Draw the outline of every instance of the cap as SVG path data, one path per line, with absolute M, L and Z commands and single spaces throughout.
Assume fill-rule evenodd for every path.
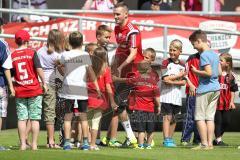
M 21 39 L 23 41 L 29 41 L 30 39 L 30 34 L 25 30 L 20 30 L 16 32 L 15 35 L 15 40 L 17 40 Z

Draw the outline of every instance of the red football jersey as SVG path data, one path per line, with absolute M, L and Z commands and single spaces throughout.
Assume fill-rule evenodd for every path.
M 160 96 L 160 91 L 158 85 L 159 78 L 158 74 L 154 71 L 152 70 L 151 72 L 146 75 L 141 75 L 138 71 L 131 74 L 131 78 L 129 83 L 132 84 L 134 89 L 130 92 L 129 97 L 129 109 L 132 110 L 138 110 L 148 112 L 154 112 L 154 108 L 155 104 L 154 98 Z
M 99 98 L 98 97 L 95 86 L 93 82 L 88 82 L 88 104 L 89 108 L 100 109 L 105 110 L 109 108 L 109 99 L 108 94 L 106 89 L 106 85 L 107 83 L 111 85 L 112 83 L 111 72 L 109 66 L 102 75 L 98 77 L 97 81 L 99 86 L 99 88 L 102 94 L 102 96 L 103 97 Z
M 143 60 L 142 47 L 141 39 L 141 35 L 139 30 L 136 26 L 132 24 L 128 21 L 126 25 L 123 27 L 121 27 L 117 25 L 114 30 L 115 32 L 116 41 L 118 45 L 118 47 L 116 51 L 114 62 L 115 67 L 118 67 L 126 60 L 130 53 L 130 48 L 137 48 L 137 54 L 133 62 L 129 66 L 125 66 L 123 69 L 122 73 L 122 77 L 125 77 L 127 73 L 132 71 L 132 69 L 136 68 L 136 65 L 133 65 Z
M 196 54 L 190 55 L 187 61 L 186 62 L 185 67 L 187 74 L 187 75 L 189 79 L 197 89 L 198 86 L 199 84 L 198 76 L 192 72 L 191 67 L 192 66 L 196 67 L 196 69 L 199 69 L 200 57 L 200 56 L 197 52 Z M 186 94 L 189 94 L 189 86 L 190 85 L 186 84 Z
M 218 101 L 217 110 L 229 110 L 229 108 L 231 97 L 231 92 L 235 92 L 238 91 L 238 85 L 236 84 L 234 75 L 233 74 L 230 78 L 229 74 L 228 74 L 224 76 L 219 76 L 219 81 L 221 89 L 220 90 L 220 96 Z
M 38 80 L 38 76 L 36 70 L 34 62 L 35 51 L 27 48 L 27 49 L 16 50 L 11 54 L 12 62 L 13 67 L 15 71 L 14 78 L 16 82 L 14 86 L 15 91 L 16 93 L 16 97 L 19 98 L 25 98 L 37 96 L 43 94 L 42 89 Z

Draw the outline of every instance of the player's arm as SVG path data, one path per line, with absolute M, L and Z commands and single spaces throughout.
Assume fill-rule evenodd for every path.
M 218 73 L 219 71 L 218 75 L 221 76 L 222 75 L 222 71 L 221 64 L 219 62 L 218 69 Z
M 184 79 L 180 80 L 173 80 L 175 81 L 169 80 L 164 80 L 164 83 L 170 85 L 182 86 L 186 85 L 186 80 Z
M 47 85 L 46 86 L 44 75 L 40 61 L 36 52 L 35 51 L 33 59 L 34 63 L 34 66 L 39 77 L 42 83 L 42 88 L 43 86 L 44 93 L 48 90 Z
M 204 66 L 204 70 L 200 70 L 196 69 L 197 68 L 193 66 L 192 64 L 191 69 L 196 75 L 203 77 L 211 77 L 212 75 L 212 69 L 210 64 Z
M 231 109 L 235 109 L 236 108 L 234 103 L 235 97 L 235 92 L 239 91 L 238 90 L 238 85 L 235 80 L 235 75 L 233 73 L 233 77 L 234 77 L 231 81 L 230 83 L 230 87 L 231 95 L 230 104 L 229 108 Z
M 6 69 L 4 72 L 5 76 L 7 80 L 10 91 L 11 96 L 15 96 L 15 92 L 12 81 L 11 77 L 11 73 L 10 69 Z
M 236 108 L 234 102 L 235 96 L 235 92 L 231 92 L 230 106 L 228 107 L 231 109 L 235 109 Z
M 57 58 L 55 62 L 55 65 L 57 69 L 62 76 L 64 76 L 65 71 L 64 68 L 65 70 L 64 65 L 64 56 L 63 55 L 58 57 Z
M 111 106 L 114 110 L 117 110 L 118 106 L 115 102 L 113 94 L 113 91 L 111 86 L 110 83 L 107 83 L 106 85 L 106 89 L 108 94 Z
M 91 8 L 91 6 L 93 2 L 93 0 L 86 0 L 84 6 L 81 8 L 84 10 L 90 10 Z
M 3 49 L 2 52 L 3 53 L 1 59 L 2 57 L 2 61 L 4 61 L 3 65 L 1 66 L 3 67 L 5 76 L 7 80 L 10 91 L 11 96 L 15 96 L 15 92 L 12 81 L 11 77 L 11 73 L 10 69 L 13 68 L 12 65 L 12 61 L 11 56 L 7 47 L 6 49 L 1 48 Z
M 189 92 L 190 96 L 195 96 L 196 92 L 196 88 L 189 78 L 186 76 L 185 79 L 186 77 L 186 82 L 189 86 Z
M 119 73 L 119 77 L 121 77 L 121 73 L 122 69 L 130 63 L 136 58 L 138 46 L 142 45 L 141 44 L 140 33 L 136 30 L 132 30 L 127 39 L 129 40 L 130 49 L 129 47 L 129 49 L 130 53 L 126 59 L 117 69 Z
M 186 1 L 187 0 L 181 0 L 180 4 L 181 10 L 182 11 L 186 11 L 185 5 Z
M 158 86 L 156 85 L 154 88 L 154 95 L 153 93 L 154 97 L 154 100 L 155 108 L 157 115 L 159 115 L 161 111 L 160 96 L 160 90 Z
M 137 48 L 130 48 L 130 53 L 126 60 L 118 67 L 118 71 L 121 76 L 121 72 L 123 68 L 132 62 L 135 58 L 137 54 Z
M 181 71 L 176 75 L 166 76 L 165 80 L 169 80 L 173 81 L 183 78 L 186 74 L 187 73 L 183 70 Z
M 114 75 L 112 75 L 112 78 L 113 82 L 126 82 L 127 80 L 127 78 L 124 78 L 118 77 Z

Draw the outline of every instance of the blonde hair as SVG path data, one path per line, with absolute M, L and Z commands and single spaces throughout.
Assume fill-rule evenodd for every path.
M 232 56 L 228 53 L 223 53 L 219 56 L 222 57 L 228 64 L 229 62 L 229 67 L 227 68 L 227 72 L 230 73 L 232 72 L 233 68 Z
M 98 26 L 98 27 L 96 31 L 96 38 L 99 34 L 100 36 L 104 34 L 104 32 L 108 32 L 111 33 L 112 31 L 112 30 L 109 26 L 105 25 L 102 25 Z
M 60 31 L 56 29 L 52 29 L 52 31 L 51 29 L 48 35 L 47 44 L 47 46 L 48 50 L 46 51 L 50 54 L 53 53 L 55 51 L 59 53 L 63 52 L 64 51 L 65 41 L 64 34 Z
M 152 53 L 151 54 L 152 59 L 154 56 L 154 60 L 156 56 L 156 51 L 152 48 L 148 48 L 144 50 L 143 53 L 145 56 L 146 52 Z
M 182 53 L 182 43 L 179 39 L 175 39 L 171 41 L 170 46 L 172 46 L 177 49 L 181 51 Z

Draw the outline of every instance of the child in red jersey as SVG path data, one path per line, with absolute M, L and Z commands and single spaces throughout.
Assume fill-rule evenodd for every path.
M 14 79 L 15 79 L 14 87 L 16 100 L 16 104 L 18 120 L 18 131 L 20 139 L 21 147 L 20 145 L 20 150 L 26 150 L 26 132 L 27 122 L 28 118 L 31 122 L 32 138 L 32 150 L 37 150 L 37 143 L 39 131 L 39 120 L 41 120 L 42 106 L 42 95 L 43 91 L 39 81 L 38 80 L 38 75 L 42 82 L 43 87 L 44 91 L 47 91 L 47 87 L 44 80 L 44 76 L 42 68 L 36 52 L 28 47 L 28 43 L 30 39 L 30 36 L 28 32 L 24 30 L 19 30 L 15 35 L 15 41 L 18 47 L 11 55 L 12 61 L 12 66 L 15 71 Z
M 99 124 L 102 116 L 102 112 L 107 109 L 108 109 L 109 105 L 109 101 L 113 109 L 117 109 L 117 105 L 114 100 L 112 88 L 112 84 L 111 71 L 109 67 L 108 68 L 107 58 L 107 54 L 105 49 L 101 47 L 99 47 L 95 49 L 91 58 L 92 58 L 92 65 L 93 69 L 97 77 L 97 80 L 102 96 L 101 98 L 98 98 L 94 84 L 91 82 L 88 83 L 88 118 L 91 129 L 91 139 L 90 150 L 99 150 L 99 148 L 95 145 L 97 136 L 97 133 L 99 128 Z
M 154 112 L 156 106 L 158 114 L 160 113 L 160 97 L 159 88 L 157 84 L 159 80 L 159 76 L 158 75 L 151 67 L 151 63 L 147 60 L 142 60 L 138 65 L 138 71 L 131 73 L 131 75 L 129 74 L 130 80 L 129 78 L 129 83 L 133 85 L 134 88 L 129 97 L 129 110 L 133 110 L 133 114 L 130 116 L 134 116 L 133 120 L 135 125 L 138 132 L 138 148 L 141 149 L 151 149 L 151 145 L 153 137 L 153 133 L 155 129 L 155 123 L 156 117 Z M 144 147 L 144 142 L 145 132 L 147 132 L 147 142 L 145 146 Z
M 222 141 L 222 137 L 227 127 L 230 123 L 230 119 L 231 119 L 230 111 L 235 108 L 234 99 L 236 90 L 237 92 L 238 90 L 238 86 L 235 80 L 235 76 L 233 72 L 232 71 L 233 65 L 232 61 L 232 57 L 230 54 L 226 53 L 222 53 L 220 56 L 220 61 L 222 70 L 222 74 L 219 78 L 220 88 L 221 86 L 220 92 L 220 96 L 218 102 L 217 109 L 215 115 L 215 136 L 216 138 L 213 143 L 215 145 L 224 146 L 228 145 Z

